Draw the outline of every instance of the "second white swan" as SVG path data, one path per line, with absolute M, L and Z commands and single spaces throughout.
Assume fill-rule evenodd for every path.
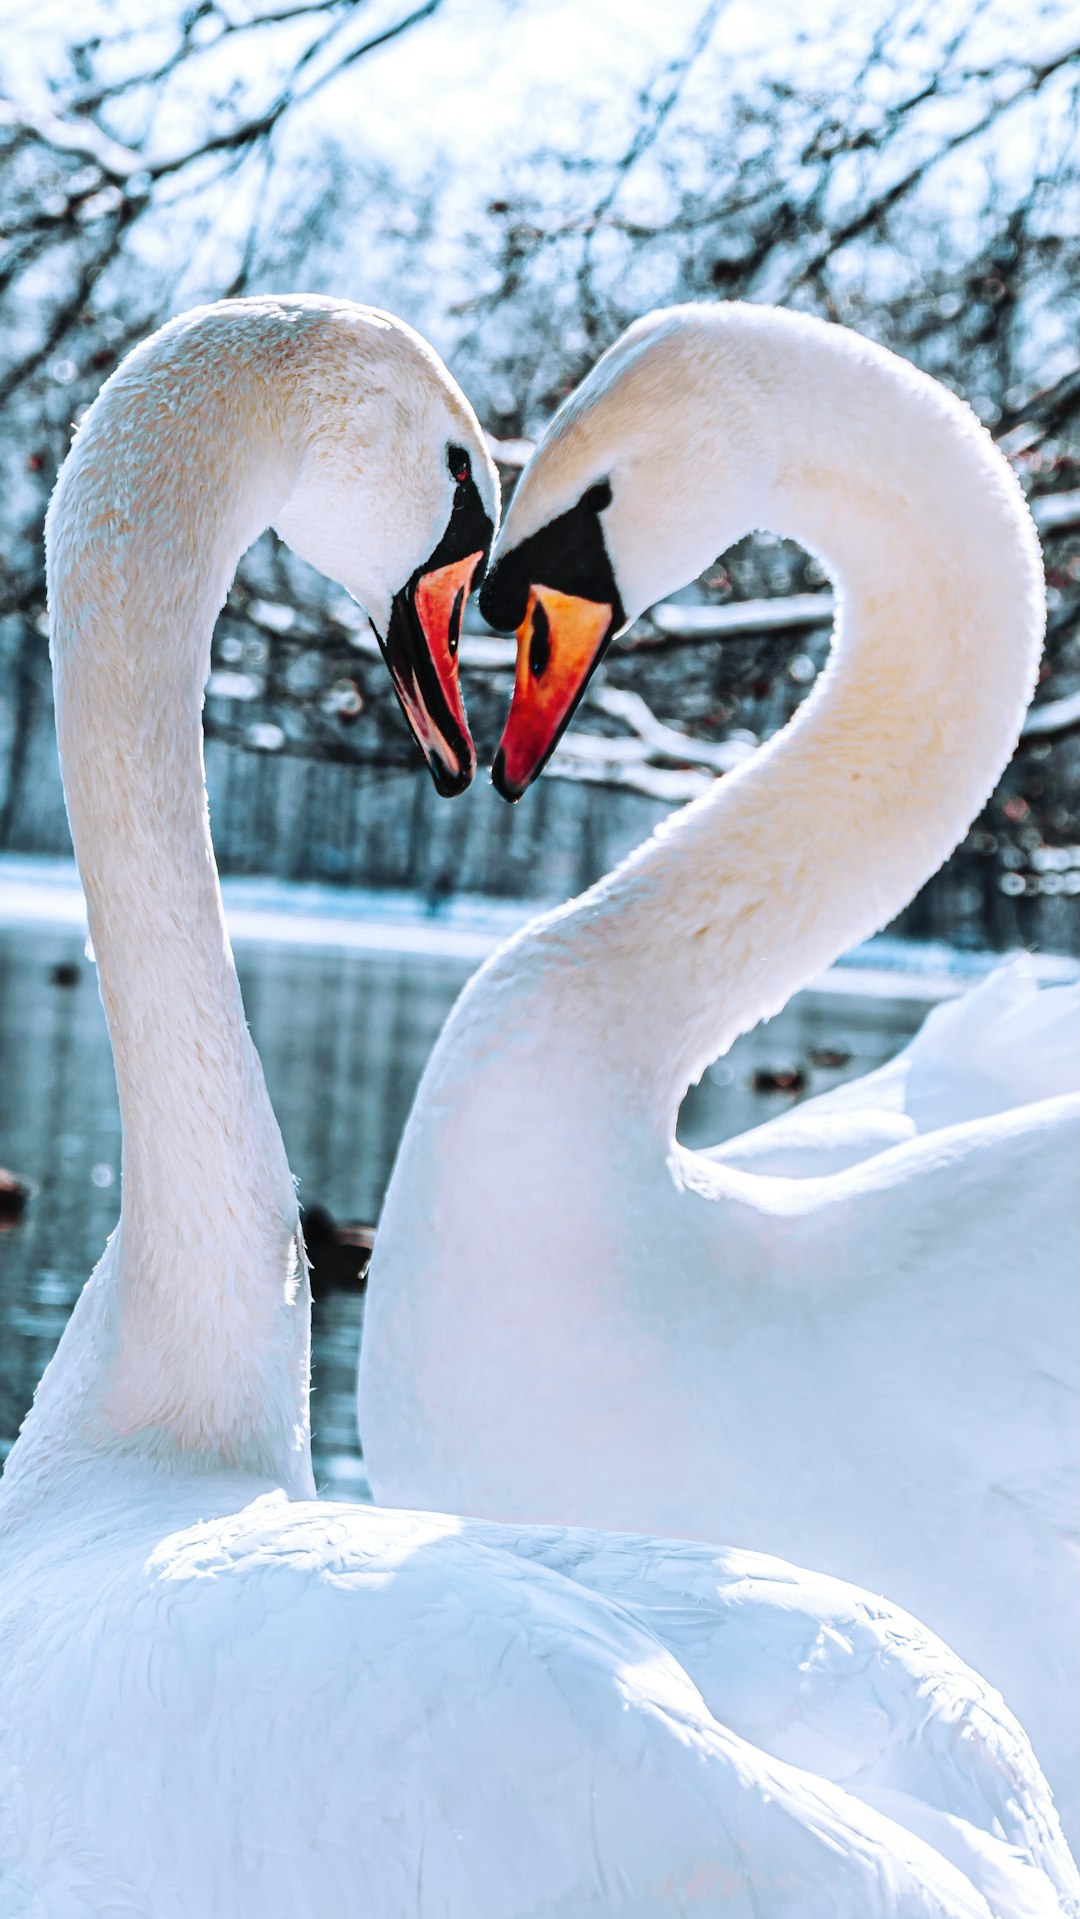
M 675 309 L 635 324 L 558 413 L 520 481 L 480 601 L 493 624 L 519 627 L 518 682 L 494 777 L 508 796 L 519 794 L 543 763 L 612 633 L 756 526 L 792 535 L 825 560 L 841 607 L 831 664 L 790 726 L 584 896 L 529 927 L 485 965 L 452 1012 L 423 1080 L 393 1175 L 370 1273 L 358 1411 L 373 1487 L 384 1500 L 755 1542 L 898 1597 L 997 1683 L 1030 1732 L 1075 1834 L 1080 1633 L 1075 1551 L 1078 1465 L 1076 1096 L 994 1111 L 974 1098 L 963 1117 L 818 1179 L 767 1179 L 675 1144 L 675 1119 L 686 1088 L 731 1041 L 902 907 L 957 843 L 1009 758 L 1035 681 L 1045 616 L 1039 546 L 1017 482 L 972 413 L 937 384 L 850 331 L 767 309 L 733 305 Z M 1052 1065 L 1036 1090 L 1060 1086 Z

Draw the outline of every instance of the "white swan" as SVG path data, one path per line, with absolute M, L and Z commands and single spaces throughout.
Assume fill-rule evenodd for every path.
M 315 1503 L 308 1445 L 308 1303 L 292 1183 L 244 1016 L 222 916 L 201 771 L 199 708 L 211 623 L 238 553 L 267 518 L 384 616 L 453 518 L 455 453 L 471 459 L 478 501 L 493 518 L 496 486 L 472 413 L 432 354 L 397 322 L 341 302 L 263 299 L 206 309 L 166 328 L 117 371 L 80 431 L 49 513 L 49 562 L 58 724 L 66 789 L 116 1061 L 125 1136 L 122 1221 L 77 1306 L 0 1481 L 0 1914 L 21 1919 L 313 1919 L 637 1914 L 1038 1916 L 1077 1910 L 1080 1888 L 1029 1745 L 996 1696 L 905 1616 L 828 1581 L 715 1550 Z M 715 1717 L 721 1707 L 751 1735 L 850 1783 L 863 1799 L 763 1752 Z
M 374 1489 L 381 1500 L 753 1542 L 895 1596 L 993 1679 L 1028 1729 L 1075 1832 L 1079 1626 L 1075 1553 L 1077 1463 L 1077 1100 L 1065 1096 L 994 1112 L 972 1088 L 965 1120 L 866 1157 L 866 1126 L 828 1179 L 763 1179 L 673 1142 L 684 1090 L 733 1039 L 900 908 L 962 835 L 1010 754 L 1034 681 L 1044 623 L 1039 548 L 1017 484 L 973 415 L 938 385 L 850 331 L 767 309 L 736 305 L 677 309 L 642 320 L 604 357 L 555 418 L 518 486 L 480 602 L 493 622 L 520 625 L 518 679 L 495 778 L 518 793 L 542 762 L 613 629 L 696 573 L 750 527 L 791 533 L 827 561 L 841 606 L 833 661 L 789 728 L 580 899 L 540 920 L 499 951 L 466 989 L 434 1050 L 401 1147 L 371 1266 L 359 1390 L 360 1429 Z

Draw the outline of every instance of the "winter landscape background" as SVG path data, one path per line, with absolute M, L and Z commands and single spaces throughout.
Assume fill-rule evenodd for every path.
M 431 337 L 475 402 L 511 486 L 526 446 L 568 388 L 629 319 L 658 303 L 698 297 L 774 300 L 860 326 L 961 391 L 1010 453 L 1034 503 L 1048 559 L 1049 638 L 1038 711 L 1008 774 L 953 861 L 903 917 L 899 930 L 967 945 L 1080 951 L 1080 299 L 1080 33 L 1064 0 L 753 7 L 747 0 L 626 6 L 610 0 L 432 0 L 411 8 L 379 0 L 261 6 L 245 0 L 67 5 L 6 0 L 0 56 L 0 556 L 0 850 L 52 854 L 68 845 L 52 739 L 41 538 L 44 508 L 73 423 L 124 350 L 167 316 L 201 300 L 262 289 L 335 291 L 393 309 Z M 417 890 L 433 908 L 457 892 L 558 899 L 595 877 L 664 811 L 711 780 L 710 746 L 768 738 L 813 681 L 828 646 L 829 588 L 813 558 L 769 536 L 743 542 L 679 600 L 717 608 L 717 619 L 664 608 L 614 651 L 547 776 L 511 814 L 482 782 L 449 809 L 425 786 L 365 622 L 268 538 L 249 554 L 219 626 L 207 706 L 208 768 L 218 853 L 226 871 Z M 509 691 L 512 645 L 484 634 L 474 613 L 462 656 L 466 694 L 481 751 L 492 748 Z
M 918 362 L 967 397 L 1011 457 L 1032 501 L 1046 550 L 1049 638 L 1036 704 L 1011 767 L 961 847 L 893 931 L 942 943 L 913 974 L 892 946 L 740 1042 L 687 1099 L 680 1130 L 693 1144 L 728 1136 L 892 1054 L 937 998 L 971 978 L 982 949 L 1039 948 L 1051 976 L 1080 942 L 1080 30 L 1067 0 L 865 4 L 594 0 L 298 0 L 154 0 L 0 0 L 0 1162 L 30 1183 L 28 1208 L 0 1237 L 0 1451 L 4 1451 L 118 1209 L 119 1123 L 107 1044 L 70 856 L 53 733 L 42 544 L 44 510 L 74 425 L 124 351 L 174 312 L 230 293 L 309 289 L 362 298 L 397 312 L 432 339 L 474 401 L 510 489 L 529 445 L 560 399 L 629 320 L 656 304 L 691 298 L 774 300 L 859 327 Z M 783 724 L 828 652 L 831 596 L 820 565 L 790 542 L 765 535 L 746 541 L 614 647 L 544 778 L 511 810 L 482 779 L 451 805 L 437 799 L 406 730 L 365 618 L 267 536 L 248 554 L 218 625 L 206 709 L 208 787 L 248 1012 L 311 1223 L 313 1208 L 366 1229 L 376 1217 L 410 1096 L 446 1009 L 473 965 L 538 900 L 567 898 L 715 776 L 718 745 L 752 748 Z M 321 1483 L 347 1495 L 365 1487 L 352 1414 L 360 1300 L 320 1282 L 317 1250 L 314 1433 Z M 463 681 L 481 756 L 491 755 L 510 692 L 514 643 L 488 633 L 473 610 L 462 647 Z

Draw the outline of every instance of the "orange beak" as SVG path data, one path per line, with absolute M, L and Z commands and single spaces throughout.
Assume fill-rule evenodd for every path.
M 517 662 L 515 684 L 508 720 L 492 768 L 493 783 L 505 799 L 517 800 L 546 764 L 574 711 L 612 630 L 613 606 L 566 594 L 545 585 L 531 586 L 524 619 L 517 632 Z
M 388 634 L 382 648 L 401 707 L 428 763 L 438 791 L 446 796 L 467 788 L 475 772 L 476 759 L 460 691 L 458 658 L 463 608 L 484 552 L 479 551 L 418 576 L 394 598 Z

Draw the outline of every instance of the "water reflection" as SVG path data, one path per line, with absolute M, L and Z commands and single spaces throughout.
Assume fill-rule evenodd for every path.
M 0 1163 L 29 1178 L 34 1188 L 23 1218 L 0 1232 L 0 1444 L 6 1452 L 75 1299 L 117 1218 L 119 1198 L 120 1134 L 115 1088 L 95 973 L 77 929 L 59 926 L 47 930 L 0 927 Z M 417 1081 L 446 1012 L 475 962 L 473 958 L 307 948 L 261 941 L 238 945 L 237 955 L 247 1012 L 302 1197 L 344 1220 L 375 1220 Z M 880 1062 L 916 1027 L 925 1009 L 918 1001 L 804 993 L 777 1019 L 748 1037 L 688 1095 L 680 1130 L 691 1145 L 716 1142 L 787 1108 L 799 1083 L 813 1093 Z M 313 1427 L 317 1477 L 324 1490 L 345 1498 L 367 1495 L 355 1432 L 354 1385 L 362 1312 L 358 1290 L 324 1292 L 315 1310 Z
M 120 1129 L 114 1082 L 95 974 L 76 932 L 0 931 L 0 1162 L 32 1181 L 32 1197 L 22 1219 L 0 1235 L 0 1441 L 9 1444 L 76 1297 L 115 1222 L 119 1203 Z M 468 961 L 372 956 L 259 945 L 238 948 L 238 963 L 248 1014 L 301 1193 L 344 1219 L 375 1219 L 413 1092 L 442 1019 L 469 970 Z M 320 1481 L 352 1497 L 365 1489 L 355 1441 L 353 1394 L 362 1305 L 356 1292 L 321 1298 L 315 1321 L 314 1408 Z

